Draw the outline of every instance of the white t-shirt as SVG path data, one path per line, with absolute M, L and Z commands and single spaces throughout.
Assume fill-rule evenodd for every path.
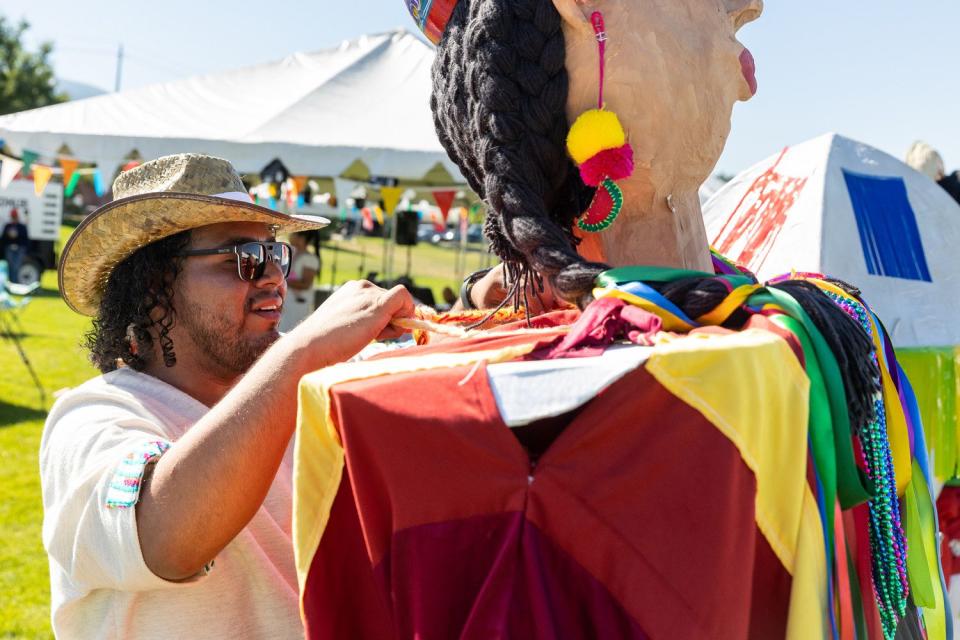
M 162 638 L 284 639 L 304 637 L 291 538 L 292 443 L 265 500 L 250 523 L 216 558 L 212 567 L 189 581 L 175 584 L 155 576 L 144 563 L 140 547 L 134 508 L 146 455 L 153 455 L 177 441 L 209 408 L 165 382 L 130 369 L 121 369 L 96 378 L 66 393 L 56 402 L 47 419 L 39 451 L 44 510 L 43 540 L 50 562 L 52 626 L 59 639 L 116 638 L 126 640 Z

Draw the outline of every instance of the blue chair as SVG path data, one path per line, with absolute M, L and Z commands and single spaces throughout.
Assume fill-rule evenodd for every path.
M 9 281 L 7 263 L 0 259 L 0 338 L 8 340 L 13 344 L 39 392 L 42 407 L 46 408 L 46 392 L 23 346 L 21 338 L 25 333 L 23 325 L 19 317 L 20 312 L 29 304 L 31 295 L 39 288 L 39 282 L 28 285 L 17 284 Z

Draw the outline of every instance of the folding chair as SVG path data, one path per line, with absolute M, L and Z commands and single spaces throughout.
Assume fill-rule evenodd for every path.
M 46 392 L 23 346 L 21 337 L 25 332 L 18 313 L 31 301 L 29 297 L 39 286 L 39 282 L 31 285 L 21 285 L 9 282 L 5 277 L 5 269 L 0 269 L 0 338 L 11 340 L 40 394 L 41 407 L 46 408 Z

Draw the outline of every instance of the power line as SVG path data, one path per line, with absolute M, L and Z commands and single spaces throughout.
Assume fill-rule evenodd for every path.
M 129 60 L 141 65 L 161 70 L 178 75 L 194 75 L 196 71 L 189 70 L 184 67 L 177 67 L 165 63 L 169 61 L 158 62 L 155 57 L 136 54 L 124 49 L 123 56 L 124 60 Z M 105 48 L 79 47 L 59 47 L 55 49 L 54 53 L 77 53 L 104 57 L 117 58 L 118 54 L 117 50 Z

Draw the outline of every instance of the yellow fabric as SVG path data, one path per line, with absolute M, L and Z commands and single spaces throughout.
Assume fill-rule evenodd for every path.
M 696 334 L 659 342 L 646 366 L 655 379 L 672 393 L 702 414 L 737 447 L 745 463 L 755 473 L 757 484 L 756 509 L 757 525 L 784 566 L 793 576 L 789 622 L 790 637 L 820 637 L 826 632 L 811 629 L 811 621 L 828 621 L 825 566 L 821 519 L 806 479 L 809 379 L 787 343 L 773 334 L 760 330 L 748 330 L 726 335 Z
M 293 536 L 294 552 L 300 590 L 302 595 L 309 569 L 326 525 L 341 479 L 344 461 L 343 450 L 330 413 L 329 391 L 334 385 L 350 381 L 423 370 L 460 367 L 484 361 L 492 364 L 516 359 L 532 351 L 535 345 L 531 344 L 500 349 L 459 354 L 435 354 L 342 364 L 306 375 L 301 380 L 299 388 L 299 403 L 294 456 L 293 489 Z
M 734 290 L 723 302 L 710 312 L 697 319 L 700 324 L 711 326 L 719 326 L 729 318 L 731 314 L 743 305 L 751 295 L 761 288 L 761 285 L 742 285 Z
M 606 297 L 617 298 L 623 300 L 628 303 L 643 309 L 660 317 L 663 323 L 662 327 L 664 331 L 678 332 L 686 333 L 692 330 L 694 327 L 670 312 L 663 309 L 657 305 L 645 299 L 615 288 L 595 288 L 593 292 L 594 297 L 598 299 Z
M 800 528 L 797 543 L 796 555 L 799 560 L 796 564 L 793 578 L 788 617 L 786 640 L 825 640 L 833 636 L 829 625 L 828 600 L 825 586 L 827 582 L 825 550 L 822 533 L 822 522 L 816 501 L 809 487 L 805 486 Z
M 581 114 L 574 123 L 569 132 L 567 140 L 567 147 L 571 156 L 578 165 L 583 163 L 602 151 L 622 147 L 626 142 L 625 132 L 616 114 L 605 110 L 592 109 Z

